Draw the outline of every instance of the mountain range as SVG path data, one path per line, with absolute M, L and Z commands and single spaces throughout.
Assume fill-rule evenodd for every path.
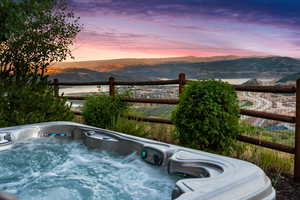
M 170 79 L 176 79 L 179 73 L 184 72 L 189 79 L 220 78 L 274 78 L 279 79 L 296 73 L 300 73 L 300 60 L 288 57 L 278 57 L 274 56 L 266 57 L 248 57 L 226 56 L 220 57 L 209 57 L 205 58 L 199 57 L 184 57 L 170 58 L 126 59 L 105 60 L 74 62 L 64 62 L 55 64 L 49 68 L 48 73 L 51 79 L 53 78 L 57 78 L 61 81 L 76 81 L 80 82 L 89 81 L 100 81 L 107 80 L 109 76 L 113 76 L 118 80 L 147 80 Z

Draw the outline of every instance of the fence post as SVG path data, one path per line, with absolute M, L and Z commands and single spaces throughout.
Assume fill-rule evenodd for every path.
M 300 182 L 300 78 L 297 79 L 296 88 L 296 119 L 295 136 L 295 151 L 294 168 L 294 178 L 295 182 Z
M 54 94 L 55 96 L 59 96 L 59 83 L 58 79 L 54 79 L 53 82 L 54 90 Z
M 109 95 L 113 97 L 115 97 L 115 82 L 114 84 L 115 80 L 114 77 L 109 77 Z
M 185 74 L 184 73 L 180 73 L 179 76 L 179 95 L 182 94 L 186 80 Z

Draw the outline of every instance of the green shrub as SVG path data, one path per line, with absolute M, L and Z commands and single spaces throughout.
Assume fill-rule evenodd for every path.
M 126 111 L 129 105 L 121 100 L 121 96 L 113 97 L 106 95 L 101 94 L 99 95 L 93 95 L 89 96 L 87 100 L 85 101 L 82 114 L 86 123 L 89 125 L 95 126 L 97 127 L 110 129 L 114 127 L 115 127 L 116 124 L 118 119 L 119 119 L 120 115 Z
M 142 137 L 146 137 L 150 135 L 150 133 L 146 126 L 143 122 L 139 122 L 134 120 L 129 120 L 125 118 L 119 117 L 114 127 L 111 128 L 112 130 L 123 133 L 135 136 Z
M 176 128 L 176 136 L 181 144 L 186 146 L 208 150 L 217 151 L 223 151 L 230 150 L 233 140 L 239 133 L 239 108 L 237 96 L 234 88 L 230 85 L 221 81 L 211 80 L 202 80 L 204 81 L 190 82 L 187 84 L 176 108 L 172 114 L 172 120 L 175 124 Z
M 12 126 L 42 122 L 53 121 L 69 121 L 73 119 L 74 115 L 71 111 L 69 106 L 66 105 L 66 98 L 54 96 L 54 92 L 53 88 L 49 86 L 47 81 L 44 80 L 39 82 L 35 83 L 28 84 L 21 87 L 13 80 L 8 80 L 0 79 L 0 127 Z

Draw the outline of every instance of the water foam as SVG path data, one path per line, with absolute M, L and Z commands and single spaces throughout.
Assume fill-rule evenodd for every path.
M 119 156 L 104 152 L 87 149 L 84 145 L 78 142 L 72 142 L 53 139 L 30 139 L 17 144 L 12 149 L 4 151 L 0 151 L 0 191 L 6 191 L 17 195 L 23 200 L 99 200 L 157 200 L 170 199 L 172 190 L 176 181 L 176 177 L 171 177 L 163 170 L 147 164 L 134 154 L 127 156 Z

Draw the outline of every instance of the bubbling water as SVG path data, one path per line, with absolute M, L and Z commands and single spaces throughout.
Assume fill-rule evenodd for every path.
M 0 191 L 4 191 L 19 196 L 21 200 L 157 200 L 170 199 L 172 190 L 177 178 L 169 176 L 164 170 L 147 164 L 134 154 L 127 156 L 120 156 L 101 151 L 91 150 L 87 149 L 82 143 L 59 140 L 50 138 L 34 139 L 26 140 L 16 144 L 12 149 L 4 151 L 0 151 Z

